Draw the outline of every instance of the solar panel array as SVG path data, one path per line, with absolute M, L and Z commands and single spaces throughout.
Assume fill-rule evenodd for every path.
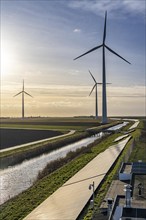
M 123 219 L 127 220 L 131 220 L 132 218 L 136 219 L 139 218 L 137 219 L 141 218 L 139 219 L 145 219 L 146 215 L 146 209 L 134 208 L 124 208 L 126 207 L 123 208 L 122 219 L 125 220 Z M 136 217 L 138 218 L 135 218 Z
M 142 162 L 134 162 L 132 165 L 132 173 L 137 174 L 146 174 L 146 163 Z

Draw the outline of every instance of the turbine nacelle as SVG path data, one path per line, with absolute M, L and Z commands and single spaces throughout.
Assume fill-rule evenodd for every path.
M 97 88 L 97 85 L 101 85 L 103 83 L 97 83 L 97 82 L 94 77 L 90 71 L 89 69 L 89 72 L 91 76 L 95 83 L 89 95 L 89 97 L 92 93 L 95 87 Z
M 97 88 L 97 85 L 102 85 L 102 83 L 98 83 L 95 79 L 91 72 L 90 73 L 90 69 L 89 72 L 95 83 L 92 88 L 91 93 L 90 91 L 89 97 L 91 95 L 95 87 Z M 110 83 L 105 83 L 108 84 L 112 84 Z
M 32 96 L 24 90 L 24 79 L 23 82 L 22 91 L 13 96 L 14 97 L 19 96 L 17 95 L 22 94 L 22 118 L 24 118 L 24 94 L 25 94 L 33 98 L 33 96 Z
M 33 98 L 33 96 L 32 96 L 28 93 L 24 91 L 22 91 L 17 94 L 12 97 L 15 97 L 19 95 L 19 94 L 23 93 Z
M 75 60 L 76 60 L 81 57 L 91 52 L 100 48 L 100 47 L 104 47 L 112 53 L 124 60 L 126 62 L 130 64 L 132 64 L 130 62 L 125 59 L 117 53 L 110 48 L 105 44 L 103 42 L 103 44 L 93 48 L 90 50 L 79 56 L 74 59 Z
M 100 45 L 95 47 L 81 55 L 73 59 L 75 60 L 85 55 L 94 51 L 95 50 L 99 49 L 100 47 L 104 47 L 109 50 L 109 51 L 122 59 L 126 62 L 130 64 L 132 64 L 130 62 L 125 59 L 117 53 L 110 48 L 105 44 L 106 34 L 106 24 L 107 16 L 107 12 L 106 10 L 105 15 L 104 29 L 103 38 L 103 43 Z

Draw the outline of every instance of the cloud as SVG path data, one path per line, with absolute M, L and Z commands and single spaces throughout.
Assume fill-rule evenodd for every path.
M 141 1 L 136 0 L 130 1 L 132 0 L 123 0 L 123 6 L 126 8 L 128 9 L 126 10 L 133 11 L 141 13 L 144 13 L 145 9 L 146 9 L 145 0 L 139 0 Z
M 70 70 L 69 73 L 69 75 L 74 76 L 79 76 L 80 72 L 79 70 Z
M 75 33 L 80 33 L 81 31 L 81 29 L 77 29 L 77 28 L 72 31 Z
M 81 9 L 85 11 L 89 11 L 99 15 L 103 16 L 106 10 L 109 12 L 110 12 L 111 17 L 117 18 L 117 14 L 119 17 L 119 11 L 120 9 L 120 13 L 125 15 L 135 13 L 145 14 L 145 0 L 139 0 L 141 1 L 135 0 L 114 0 L 96 0 L 92 1 L 88 0 L 81 0 L 79 1 L 69 1 L 68 6 L 72 8 L 79 9 Z
M 26 96 L 25 102 L 26 110 L 26 115 L 32 116 L 38 116 L 36 115 L 45 116 L 64 116 L 85 115 L 89 115 L 94 114 L 95 104 L 95 98 L 94 93 L 89 97 L 89 93 L 92 87 L 90 86 L 84 86 L 62 85 L 38 85 L 32 86 L 30 84 L 28 89 L 27 87 L 27 91 L 34 96 L 33 100 L 29 97 Z M 114 87 L 110 84 L 107 88 L 108 116 L 115 115 L 145 115 L 145 99 L 146 101 L 145 92 L 145 86 L 118 87 Z M 16 83 L 16 90 L 13 85 L 10 84 L 11 87 L 4 87 L 1 96 L 1 116 L 21 116 L 21 96 L 14 99 L 12 95 L 19 91 L 20 87 L 16 92 L 17 87 Z M 98 101 L 99 113 L 102 114 L 102 87 L 98 87 L 98 94 L 99 98 Z

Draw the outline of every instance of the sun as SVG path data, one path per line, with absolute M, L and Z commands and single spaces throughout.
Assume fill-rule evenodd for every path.
M 14 51 L 15 50 L 11 50 L 13 49 L 7 45 L 6 45 L 2 43 L 1 44 L 1 57 L 0 55 L 1 63 L 1 74 L 3 75 L 7 74 L 15 67 L 16 63 L 16 55 Z

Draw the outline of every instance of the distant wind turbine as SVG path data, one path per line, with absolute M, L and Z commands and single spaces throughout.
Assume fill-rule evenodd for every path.
M 98 93 L 97 86 L 99 84 L 101 85 L 102 83 L 97 83 L 97 82 L 94 77 L 90 71 L 89 69 L 89 72 L 95 83 L 89 95 L 89 97 L 92 93 L 95 87 L 95 117 L 97 120 L 98 116 L 98 98 L 97 91 Z
M 23 79 L 23 84 L 22 91 L 15 95 L 14 97 L 15 97 L 22 93 L 22 118 L 24 118 L 24 94 L 29 95 L 27 96 L 33 97 L 31 95 L 26 92 L 25 93 L 24 86 L 24 81 Z
M 89 97 L 92 93 L 95 87 L 96 91 L 95 89 L 95 117 L 97 120 L 98 116 L 98 90 L 97 85 L 102 85 L 102 83 L 97 83 L 97 82 L 94 77 L 90 71 L 89 69 L 89 72 L 95 83 L 89 95 Z M 110 83 L 105 83 L 108 84 L 112 84 Z
M 106 34 L 106 24 L 107 16 L 107 12 L 105 12 L 105 19 L 104 26 L 103 39 L 103 43 L 100 45 L 95 47 L 90 50 L 79 56 L 74 59 L 75 60 L 95 50 L 100 48 L 101 46 L 102 48 L 102 86 L 103 84 L 102 89 L 102 122 L 103 124 L 107 123 L 107 108 L 106 91 L 106 76 L 105 59 L 105 48 L 111 52 L 112 53 L 119 57 L 128 63 L 131 64 L 130 62 L 129 62 L 125 59 L 110 48 L 105 44 Z

